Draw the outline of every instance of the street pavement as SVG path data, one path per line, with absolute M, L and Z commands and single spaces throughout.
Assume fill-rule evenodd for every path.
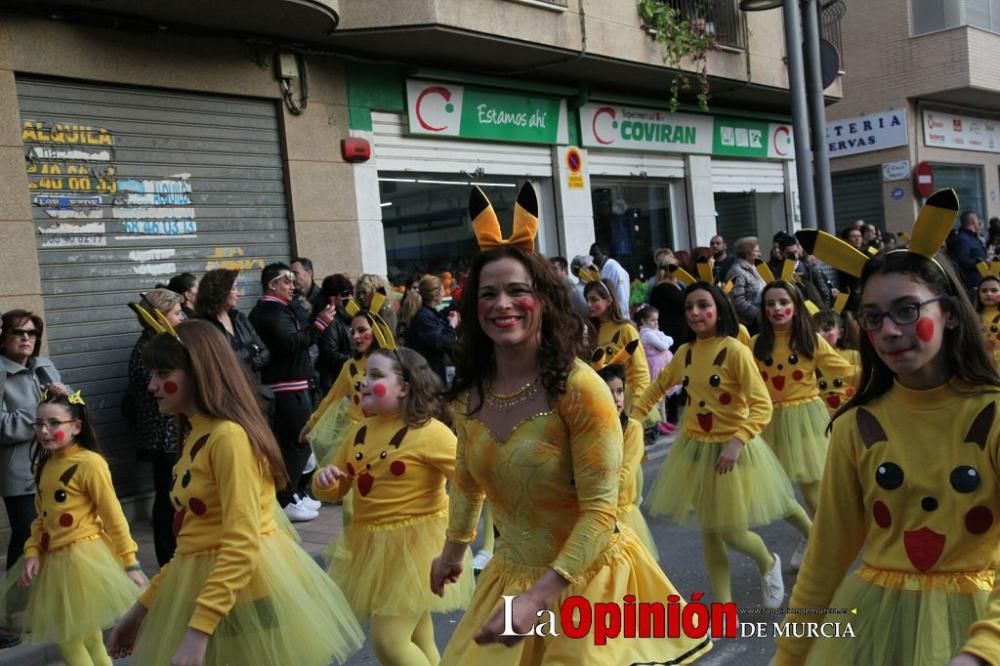
M 661 565 L 679 591 L 687 598 L 698 591 L 704 593 L 704 603 L 710 603 L 712 599 L 703 559 L 702 545 L 697 532 L 661 521 L 648 519 L 648 523 L 661 556 Z M 780 621 L 780 615 L 763 612 L 760 608 L 760 585 L 757 570 L 749 558 L 730 550 L 734 602 L 747 613 L 741 613 L 741 621 L 764 622 L 770 631 L 771 623 Z M 765 666 L 770 662 L 774 651 L 773 636 L 717 640 L 713 650 L 697 663 L 701 666 L 715 666 L 738 663 L 742 666 Z M 341 531 L 341 514 L 339 506 L 324 505 L 318 520 L 297 525 L 305 549 L 319 560 L 326 544 Z M 780 555 L 784 563 L 786 593 L 790 592 L 795 578 L 787 573 L 787 564 L 798 543 L 798 534 L 787 524 L 777 523 L 758 530 L 770 549 Z M 0 651 L 0 664 L 7 666 L 36 666 L 62 664 L 53 646 L 21 646 Z M 151 528 L 144 524 L 133 524 L 133 535 L 140 546 L 140 560 L 146 564 L 147 575 L 155 573 L 152 539 Z M 648 448 L 649 458 L 644 467 L 647 488 L 652 484 L 669 449 L 670 440 L 663 438 Z M 435 636 L 442 653 L 462 614 L 434 615 Z M 378 663 L 368 642 L 362 649 L 346 662 L 346 666 L 374 665 Z M 115 660 L 115 666 L 126 666 L 128 660 Z

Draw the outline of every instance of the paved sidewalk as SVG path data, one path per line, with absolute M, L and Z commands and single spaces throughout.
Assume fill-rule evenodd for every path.
M 342 528 L 341 509 L 340 505 L 324 504 L 317 519 L 307 523 L 296 523 L 295 525 L 302 539 L 302 545 L 318 562 L 322 563 L 322 554 L 330 540 L 339 535 Z M 0 651 L 0 665 L 5 666 L 48 666 L 63 663 L 54 645 L 21 645 Z M 139 560 L 143 565 L 145 573 L 151 577 L 159 570 L 155 557 L 152 529 L 147 520 L 133 522 L 131 526 L 133 537 L 139 545 Z M 128 664 L 128 660 L 115 660 L 116 666 Z

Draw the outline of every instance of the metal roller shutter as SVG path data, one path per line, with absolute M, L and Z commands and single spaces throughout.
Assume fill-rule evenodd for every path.
M 450 140 L 441 137 L 419 138 L 408 135 L 408 120 L 404 114 L 371 112 L 375 147 L 374 164 L 380 172 L 474 173 L 481 169 L 480 173 L 492 175 L 511 175 L 531 178 L 552 176 L 552 147 L 509 143 Z
M 713 191 L 733 193 L 743 192 L 780 193 L 785 192 L 785 181 L 782 163 L 774 161 L 732 160 L 713 159 L 711 163 Z
M 882 176 L 880 167 L 870 169 L 832 174 L 832 180 L 836 227 L 838 231 L 848 226 L 856 220 L 860 219 L 884 229 L 884 220 L 882 190 Z
M 591 176 L 614 176 L 631 177 L 640 176 L 654 178 L 673 178 L 682 179 L 686 176 L 683 157 L 674 155 L 662 155 L 654 153 L 649 153 L 599 150 L 590 150 L 588 156 L 588 169 Z
M 740 238 L 748 236 L 757 236 L 756 202 L 754 194 L 715 193 L 714 199 L 716 214 L 717 233 L 723 237 L 730 247 Z
M 83 391 L 92 410 L 102 444 L 116 468 L 119 494 L 128 495 L 149 487 L 134 473 L 132 444 L 118 405 L 127 386 L 127 361 L 140 329 L 126 302 L 181 271 L 199 275 L 215 267 L 241 268 L 242 306 L 251 308 L 259 293 L 259 270 L 268 262 L 289 259 L 289 238 L 281 143 L 275 102 L 70 82 L 18 78 L 17 87 L 45 309 L 49 353 L 66 382 Z

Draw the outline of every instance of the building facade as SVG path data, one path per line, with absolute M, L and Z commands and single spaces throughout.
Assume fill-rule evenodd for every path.
M 917 164 L 930 164 L 934 188 L 955 187 L 963 210 L 975 211 L 983 221 L 1000 213 L 1000 73 L 994 65 L 1000 57 L 1000 7 L 995 2 L 894 0 L 874 3 L 850 0 L 844 22 L 844 51 L 843 100 L 828 110 L 827 140 L 831 155 L 838 229 L 860 217 L 894 232 L 909 230 L 921 200 L 915 186 Z
M 797 201 L 780 12 L 742 15 L 735 0 L 681 2 L 697 29 L 711 31 L 719 42 L 705 62 L 713 91 L 708 112 L 687 104 L 671 114 L 665 97 L 673 75 L 631 0 L 367 0 L 255 1 L 217 0 L 210 11 L 182 4 L 170 9 L 122 0 L 37 3 L 10 0 L 0 10 L 0 309 L 30 308 L 46 318 L 46 349 L 67 381 L 88 395 L 122 495 L 139 496 L 149 487 L 143 470 L 135 471 L 129 429 L 120 414 L 128 356 L 140 329 L 125 304 L 176 273 L 238 267 L 247 308 L 256 300 L 260 267 L 301 254 L 314 259 L 317 279 L 334 271 L 403 277 L 417 270 L 458 270 L 473 248 L 466 210 L 470 184 L 483 186 L 504 220 L 520 182 L 531 180 L 541 200 L 540 252 L 572 257 L 600 239 L 638 277 L 651 275 L 653 248 L 705 246 L 717 229 L 731 241 L 746 234 L 770 235 L 797 225 Z M 372 153 L 367 161 L 347 162 L 340 144 L 350 138 L 366 141 Z M 839 81 L 826 91 L 832 101 L 840 96 Z

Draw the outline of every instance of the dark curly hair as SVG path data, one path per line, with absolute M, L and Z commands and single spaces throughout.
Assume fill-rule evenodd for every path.
M 225 302 L 239 275 L 239 271 L 234 269 L 221 268 L 211 270 L 205 273 L 199 284 L 198 298 L 195 305 L 195 313 L 202 318 L 213 318 L 217 315 L 220 308 Z
M 538 353 L 542 368 L 541 379 L 543 387 L 551 397 L 565 393 L 567 378 L 573 366 L 580 343 L 580 321 L 573 311 L 565 284 L 548 261 L 534 254 L 513 246 L 503 246 L 478 255 L 473 262 L 466 287 L 458 306 L 462 322 L 458 329 L 458 342 L 455 354 L 456 376 L 447 397 L 452 401 L 464 392 L 474 388 L 478 394 L 476 412 L 484 402 L 484 382 L 495 374 L 495 360 L 493 342 L 480 327 L 477 309 L 477 300 L 482 269 L 489 263 L 506 258 L 514 259 L 524 265 L 530 275 L 534 294 L 541 304 L 541 340 Z

